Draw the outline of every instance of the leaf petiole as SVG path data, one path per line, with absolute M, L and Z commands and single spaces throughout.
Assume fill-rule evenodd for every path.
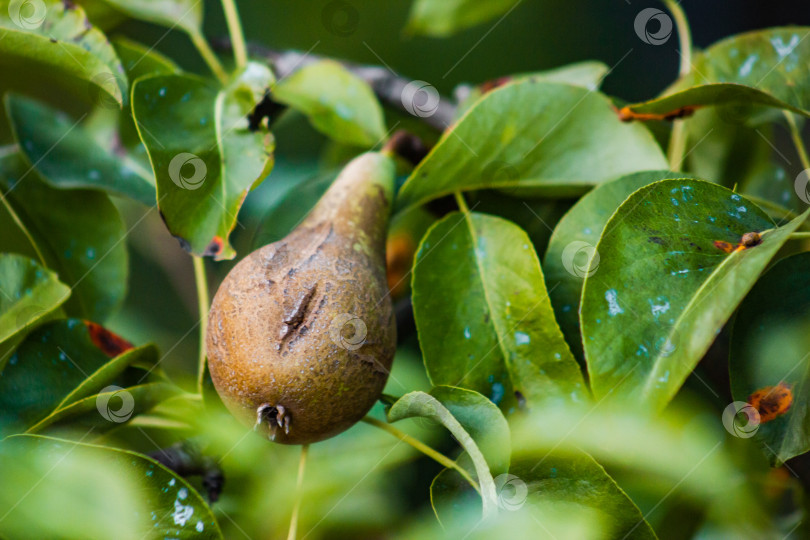
M 192 42 L 202 57 L 205 62 L 220 82 L 224 85 L 228 82 L 228 76 L 217 56 L 213 51 L 205 38 L 200 32 L 193 32 L 188 34 Z
M 196 287 L 197 291 L 199 322 L 200 327 L 199 336 L 198 371 L 197 388 L 199 394 L 202 394 L 204 379 L 206 356 L 205 344 L 208 321 L 209 295 L 206 275 L 203 258 L 194 256 L 193 261 Z
M 454 461 L 418 440 L 414 438 L 395 427 L 370 416 L 366 416 L 361 421 L 379 428 L 391 434 L 442 465 L 458 472 L 480 495 L 481 491 L 476 481 L 470 476 L 468 472 Z

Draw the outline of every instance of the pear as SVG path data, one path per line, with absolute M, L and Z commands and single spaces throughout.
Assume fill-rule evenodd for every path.
M 391 300 L 386 281 L 385 262 L 386 235 L 394 187 L 395 164 L 388 154 L 369 152 L 356 157 L 344 169 L 303 222 L 281 240 L 257 249 L 238 263 L 222 282 L 211 305 L 206 343 L 210 373 L 217 392 L 233 415 L 282 444 L 306 444 L 332 437 L 360 421 L 380 396 L 390 371 L 396 344 L 396 330 Z

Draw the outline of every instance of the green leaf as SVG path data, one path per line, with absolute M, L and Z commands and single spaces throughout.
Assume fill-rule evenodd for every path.
M 616 398 L 656 410 L 666 405 L 707 350 L 736 307 L 789 236 L 807 217 L 807 213 L 778 229 L 762 210 L 739 195 L 709 182 L 686 179 L 673 179 L 661 181 L 639 189 L 624 202 L 609 220 L 596 248 L 597 252 L 605 255 L 597 263 L 593 259 L 584 284 L 580 317 L 586 361 L 594 394 L 598 399 L 613 393 Z M 744 234 L 751 232 L 762 233 L 762 243 L 738 250 Z
M 423 238 L 416 255 L 413 277 L 413 298 L 414 314 L 426 368 L 432 383 L 464 387 L 482 393 L 508 413 L 515 412 L 524 397 L 529 406 L 537 406 L 546 400 L 586 400 L 587 395 L 579 368 L 573 358 L 555 321 L 539 262 L 529 239 L 521 229 L 507 220 L 483 214 L 452 213 L 434 225 Z
M 563 504 L 575 515 L 580 511 L 584 514 L 595 513 L 606 538 L 618 538 L 640 540 L 658 538 L 636 505 L 596 461 L 589 455 L 583 452 L 556 453 L 523 451 L 516 457 L 508 475 L 500 480 L 499 502 L 508 510 L 524 503 L 520 496 L 526 489 L 524 496 L 526 505 L 538 505 L 554 503 Z
M 578 86 L 592 90 L 597 90 L 609 70 L 608 66 L 598 61 L 584 61 L 561 66 L 543 71 L 510 75 L 508 81 L 515 81 L 533 78 L 537 80 L 562 83 Z M 470 94 L 458 105 L 454 117 L 458 118 L 486 93 L 487 82 L 471 89 Z M 501 80 L 495 80 L 496 84 Z
M 115 478 L 120 487 L 104 494 L 104 498 L 112 498 L 104 506 L 106 514 L 115 515 L 120 524 L 128 523 L 127 528 L 92 537 L 140 538 L 221 539 L 222 535 L 211 509 L 195 489 L 184 479 L 152 459 L 131 451 L 36 435 L 21 435 L 12 437 L 0 443 L 0 455 L 17 457 L 12 460 L 0 460 L 15 464 L 31 462 L 38 458 L 49 463 L 49 468 L 41 467 L 43 474 L 27 481 L 36 485 L 50 475 L 46 471 L 53 470 L 64 461 L 75 464 L 77 460 L 89 471 L 100 466 L 107 474 L 98 478 Z M 92 483 L 78 483 L 83 489 L 51 478 L 43 487 L 52 493 L 51 504 L 64 506 L 51 508 L 48 513 L 61 514 L 65 508 L 72 508 L 73 502 L 65 498 L 71 493 L 83 502 L 95 500 Z M 12 470 L 7 470 L 17 482 L 12 485 L 21 496 L 24 492 L 24 476 Z M 70 522 L 70 516 L 55 515 L 45 521 Z M 92 527 L 85 523 L 86 530 L 97 530 L 98 526 L 94 518 Z
M 381 141 L 385 136 L 386 132 L 382 108 L 369 85 L 337 62 L 329 60 L 322 60 L 306 66 L 277 82 L 272 89 L 273 99 L 305 114 L 316 129 L 338 142 L 365 147 L 370 147 Z
M 788 410 L 768 411 L 760 405 L 760 418 L 742 436 L 754 435 L 773 466 L 777 466 L 794 457 L 810 450 L 810 416 L 808 412 L 808 383 L 810 379 L 810 359 L 807 354 L 810 347 L 807 330 L 810 319 L 810 252 L 804 252 L 779 261 L 765 273 L 748 294 L 738 310 L 732 329 L 730 353 L 731 392 L 736 401 L 753 403 L 751 396 L 757 392 L 773 404 L 778 404 L 777 396 L 784 387 L 790 388 L 792 402 Z
M 551 237 L 543 262 L 546 280 L 557 320 L 568 344 L 578 358 L 583 355 L 579 321 L 579 307 L 583 281 L 588 272 L 589 260 L 595 253 L 595 249 L 605 225 L 612 214 L 631 193 L 644 186 L 661 179 L 691 177 L 691 175 L 666 171 L 647 171 L 628 175 L 600 185 L 581 198 L 558 223 Z
M 459 422 L 474 440 L 486 459 L 491 474 L 496 475 L 506 473 L 509 468 L 511 447 L 509 427 L 502 413 L 489 399 L 474 391 L 448 386 L 436 386 L 429 393 L 441 402 Z M 466 499 L 477 500 L 480 506 L 481 500 L 469 484 L 456 470 L 448 468 L 440 472 L 431 484 L 431 500 L 438 518 L 442 521 L 437 506 L 443 506 L 442 499 L 451 505 L 456 503 L 458 496 Z M 468 453 L 463 453 L 457 462 L 475 477 L 475 467 Z
M 110 384 L 116 383 L 120 385 L 139 382 L 146 375 L 142 370 L 132 371 L 123 377 L 124 371 L 134 363 L 155 363 L 157 354 L 152 346 L 129 350 L 131 345 L 97 325 L 76 319 L 49 321 L 30 333 L 13 354 L 0 376 L 0 433 L 5 435 L 26 430 L 61 406 L 91 394 Z
M 507 422 L 500 410 L 489 399 L 475 391 L 451 386 L 436 386 L 428 393 L 441 402 L 472 438 L 485 458 L 492 474 L 498 474 L 508 471 L 511 451 L 510 442 L 510 434 Z
M 99 145 L 83 126 L 60 111 L 35 100 L 8 93 L 5 100 L 8 115 L 21 151 L 29 163 L 34 163 L 38 172 L 52 186 L 58 188 L 85 188 L 102 190 L 112 194 L 126 196 L 150 206 L 155 204 L 155 189 L 151 171 L 142 169 L 140 165 L 125 156 L 116 155 Z
M 66 301 L 71 291 L 66 285 L 59 281 L 56 274 L 38 265 L 35 261 L 23 256 L 9 253 L 0 253 L 0 325 L 0 344 L 19 336 L 22 332 L 41 321 Z M 0 373 L 6 358 L 0 358 Z
M 129 80 L 134 81 L 139 78 L 147 75 L 180 73 L 181 69 L 169 58 L 156 51 L 153 47 L 149 47 L 125 37 L 119 36 L 111 40 Z
M 97 320 L 105 320 L 125 298 L 128 272 L 128 255 L 125 242 L 126 232 L 118 211 L 105 194 L 96 191 L 80 190 L 62 190 L 49 187 L 23 160 L 18 153 L 0 159 L 0 186 L 7 200 L 29 230 L 44 256 L 49 268 L 56 270 L 61 280 L 71 287 L 72 294 L 65 306 L 66 312 Z M 4 244 L 12 238 L 0 237 L 0 250 Z
M 335 173 L 328 173 L 307 178 L 292 188 L 278 200 L 276 204 L 270 206 L 262 217 L 256 231 L 252 244 L 255 249 L 282 239 L 302 221 L 329 187 L 336 177 Z
M 691 73 L 679 81 L 663 96 L 653 100 L 628 106 L 633 112 L 644 114 L 665 114 L 685 107 L 733 104 L 747 106 L 761 105 L 789 110 L 810 117 L 810 40 L 805 40 L 810 33 L 810 27 L 781 27 L 750 32 L 730 37 L 715 44 L 693 58 Z
M 485 95 L 441 139 L 428 156 L 417 167 L 403 186 L 398 197 L 398 208 L 402 209 L 462 190 L 489 188 L 505 188 L 522 195 L 564 197 L 579 195 L 595 185 L 624 174 L 642 170 L 667 168 L 666 160 L 648 130 L 642 125 L 621 123 L 609 99 L 600 93 L 569 85 L 541 81 L 531 78 L 503 86 Z
M 30 71 L 37 70 L 50 73 L 57 77 L 64 76 L 87 88 L 89 101 L 94 99 L 99 91 L 109 94 L 120 106 L 125 102 L 128 82 L 114 50 L 103 33 L 90 25 L 81 7 L 58 0 L 38 0 L 34 2 L 21 2 L 17 0 L 0 0 L 0 73 L 18 73 L 22 70 Z
M 100 0 L 130 17 L 150 22 L 164 27 L 173 28 L 177 27 L 189 34 L 197 34 L 201 32 L 203 16 L 203 3 L 196 0 Z
M 480 487 L 482 496 L 484 516 L 491 516 L 495 511 L 495 485 L 487 461 L 472 436 L 453 415 L 443 403 L 431 395 L 420 391 L 415 391 L 405 395 L 398 400 L 388 409 L 387 414 L 388 421 L 392 423 L 403 419 L 417 417 L 433 419 L 446 427 L 464 449 L 473 463 Z M 463 395 L 449 390 L 444 392 L 444 396 L 449 396 L 460 407 L 470 406 L 470 400 L 476 402 L 474 398 L 467 397 L 461 402 L 455 396 Z M 485 407 L 480 405 L 481 400 L 477 400 L 479 405 L 475 405 L 482 411 L 486 411 Z
M 69 429 L 73 431 L 93 428 L 98 432 L 114 429 L 131 418 L 149 410 L 161 403 L 180 394 L 179 388 L 173 384 L 162 382 L 151 382 L 123 388 L 116 385 L 110 385 L 97 394 L 83 398 L 55 410 L 28 429 L 26 433 L 40 433 L 46 430 Z
M 598 407 L 588 406 L 577 407 L 563 406 L 549 408 L 516 420 L 511 426 L 514 447 L 523 455 L 575 455 L 586 452 L 610 471 L 627 471 L 624 477 L 644 479 L 644 490 L 654 505 L 678 492 L 688 503 L 711 515 L 713 522 L 724 525 L 728 537 L 777 537 L 767 504 L 763 504 L 761 487 L 751 483 L 751 478 L 766 472 L 759 458 L 740 450 L 722 429 L 719 415 L 714 412 L 675 404 L 655 417 L 630 409 L 612 407 L 609 402 L 602 402 Z M 518 465 L 521 456 L 513 456 L 513 464 Z M 542 460 L 536 470 L 546 465 Z M 532 467 L 539 462 L 533 459 Z
M 414 0 L 405 31 L 413 34 L 437 37 L 446 37 L 464 29 L 472 27 L 508 13 L 519 4 L 520 0 Z
M 214 256 L 217 260 L 232 258 L 236 255 L 227 238 L 237 223 L 238 211 L 249 190 L 263 179 L 272 167 L 273 137 L 264 125 L 251 132 L 246 117 L 260 100 L 273 77 L 266 67 L 251 62 L 228 88 L 220 90 L 200 78 L 187 75 L 160 75 L 136 80 L 133 89 L 133 111 L 141 139 L 146 147 L 157 182 L 158 205 L 168 228 L 192 254 Z

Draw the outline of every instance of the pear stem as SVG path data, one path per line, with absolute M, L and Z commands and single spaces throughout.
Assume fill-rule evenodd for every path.
M 207 328 L 208 324 L 209 294 L 203 257 L 192 257 L 194 269 L 196 287 L 197 291 L 199 323 L 200 327 L 199 336 L 198 369 L 197 390 L 201 396 L 203 389 L 206 360 L 206 352 L 205 345 Z
M 362 418 L 363 422 L 379 428 L 391 434 L 420 452 L 446 467 L 456 471 L 480 494 L 480 489 L 476 481 L 470 476 L 468 472 L 454 461 L 406 433 L 391 425 L 369 416 Z
M 287 540 L 296 540 L 298 517 L 303 497 L 303 478 L 308 454 L 309 444 L 304 444 L 301 449 L 297 477 L 295 497 L 291 517 Z

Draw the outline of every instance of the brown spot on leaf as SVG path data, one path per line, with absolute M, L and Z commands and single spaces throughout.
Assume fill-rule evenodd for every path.
M 202 256 L 214 256 L 221 252 L 224 244 L 223 239 L 219 236 L 214 236 L 212 240 L 206 248 Z
M 84 324 L 87 326 L 90 338 L 94 345 L 104 352 L 108 357 L 113 358 L 134 347 L 130 342 L 110 331 L 98 324 L 90 321 L 84 321 Z
M 760 415 L 760 422 L 765 423 L 774 419 L 786 413 L 791 407 L 793 400 L 791 385 L 781 382 L 777 385 L 764 387 L 756 391 L 749 396 L 748 403 L 758 411 Z
M 719 240 L 715 240 L 713 243 L 716 248 L 726 253 L 731 253 L 735 250 L 736 246 L 734 244 L 724 241 Z
M 480 87 L 481 92 L 485 94 L 497 88 L 506 84 L 512 80 L 512 77 L 506 76 L 501 77 L 487 81 L 481 84 Z
M 627 106 L 615 110 L 622 122 L 641 121 L 667 121 L 691 116 L 700 106 L 686 106 L 664 113 L 657 114 L 655 113 L 639 113 L 635 112 Z
M 651 242 L 652 242 L 659 245 L 663 245 L 664 242 L 663 239 L 657 236 L 652 236 L 647 239 Z

